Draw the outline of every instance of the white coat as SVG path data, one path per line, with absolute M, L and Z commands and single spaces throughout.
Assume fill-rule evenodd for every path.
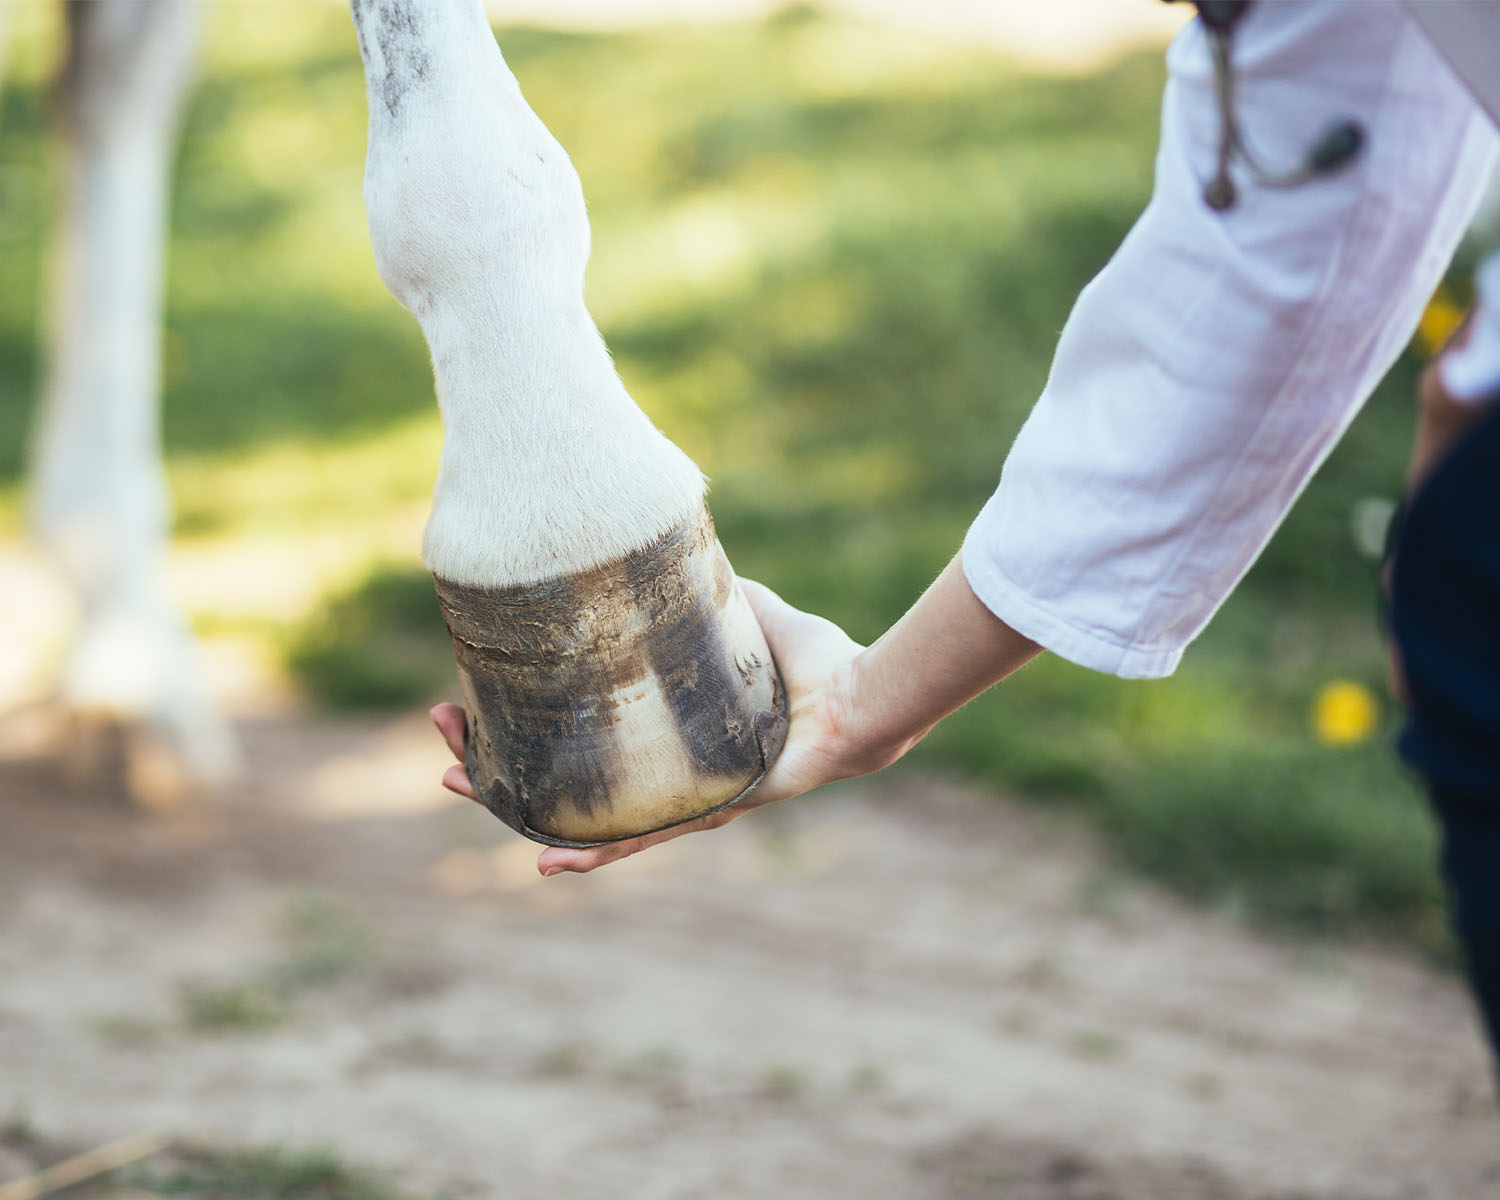
M 1201 183 L 1214 171 L 1219 123 L 1208 44 L 1198 21 L 1185 28 L 1170 50 L 1153 199 L 1112 260 L 1081 294 L 1060 338 L 1048 384 L 1011 449 L 997 490 L 970 528 L 962 550 L 965 573 L 977 596 L 1008 624 L 1065 659 L 1133 679 L 1166 676 L 1255 559 L 1295 499 L 1408 341 L 1482 194 L 1498 143 L 1493 123 L 1414 19 L 1393 1 L 1265 0 L 1251 6 L 1234 39 L 1238 113 L 1246 137 L 1270 164 L 1296 164 L 1329 125 L 1353 118 L 1366 134 L 1362 154 L 1344 170 L 1288 190 L 1266 188 L 1236 169 L 1240 203 L 1223 215 L 1204 205 Z

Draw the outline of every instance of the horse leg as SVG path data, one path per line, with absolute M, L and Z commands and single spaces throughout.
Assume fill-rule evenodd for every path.
M 84 0 L 67 5 L 68 45 L 58 90 L 65 163 L 64 196 L 55 251 L 48 373 L 36 442 L 32 494 L 35 530 L 77 593 L 82 625 L 61 679 L 62 702 L 69 713 L 134 731 L 129 766 L 149 765 L 148 776 L 130 779 L 135 790 L 174 792 L 189 782 L 219 782 L 234 771 L 234 742 L 208 699 L 190 631 L 167 590 L 164 576 L 169 510 L 159 431 L 159 362 L 169 171 L 181 106 L 191 72 L 197 13 L 190 0 Z M 186 771 L 186 778 L 154 769 L 172 758 Z
M 418 320 L 430 345 L 445 433 L 438 481 L 423 547 L 455 645 L 470 723 L 468 769 L 478 795 L 496 815 L 536 839 L 578 845 L 617 839 L 688 819 L 730 803 L 757 780 L 780 749 L 786 726 L 784 693 L 761 632 L 712 530 L 700 471 L 637 407 L 620 380 L 582 297 L 590 234 L 579 178 L 563 150 L 525 100 L 492 35 L 479 0 L 352 0 L 371 109 L 364 193 L 377 264 L 388 287 Z

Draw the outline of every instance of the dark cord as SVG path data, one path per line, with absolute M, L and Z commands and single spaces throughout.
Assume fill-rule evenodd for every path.
M 1250 7 L 1250 0 L 1194 0 L 1208 40 L 1215 78 L 1215 98 L 1219 112 L 1220 128 L 1214 175 L 1203 186 L 1204 201 L 1212 210 L 1223 213 L 1236 206 L 1239 192 L 1229 172 L 1233 162 L 1242 162 L 1256 182 L 1271 189 L 1296 187 L 1343 168 L 1357 157 L 1365 140 L 1364 126 L 1353 120 L 1343 120 L 1328 128 L 1309 149 L 1300 165 L 1279 172 L 1266 168 L 1250 148 L 1237 122 L 1233 42 L 1236 28 Z

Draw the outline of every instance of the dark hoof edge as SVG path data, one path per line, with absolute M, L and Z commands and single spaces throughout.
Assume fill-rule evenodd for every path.
M 755 777 L 739 792 L 724 803 L 684 819 L 617 838 L 597 841 L 578 841 L 559 838 L 530 827 L 521 816 L 512 796 L 507 795 L 503 801 L 480 800 L 481 804 L 508 826 L 530 840 L 548 846 L 576 849 L 586 849 L 628 841 L 685 825 L 733 807 L 753 792 L 774 764 L 784 746 L 789 729 L 788 717 L 782 711 L 785 707 L 785 688 L 778 668 L 773 663 L 776 710 L 759 712 L 755 719 L 756 739 L 761 758 L 761 768 Z M 472 763 L 465 761 L 465 769 L 476 796 L 485 795 L 474 777 Z

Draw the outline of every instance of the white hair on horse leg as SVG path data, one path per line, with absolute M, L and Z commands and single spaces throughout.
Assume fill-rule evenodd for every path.
M 225 764 L 229 752 L 193 669 L 191 638 L 162 581 L 169 508 L 159 435 L 159 356 L 169 168 L 181 102 L 191 70 L 197 12 L 189 0 L 106 0 L 68 7 L 68 52 L 58 91 L 65 156 L 64 198 L 55 253 L 48 372 L 36 442 L 32 497 L 37 533 L 79 590 L 85 626 L 65 681 L 66 699 L 75 706 L 105 709 L 119 716 L 154 718 L 180 732 L 187 755 L 208 771 Z
M 366 72 L 370 119 L 365 195 L 377 265 L 389 289 L 419 321 L 431 351 L 445 438 L 432 512 L 423 541 L 426 566 L 443 579 L 478 586 L 515 585 L 586 569 L 627 555 L 696 517 L 705 483 L 693 462 L 657 430 L 628 395 L 582 299 L 590 236 L 580 181 L 566 154 L 524 99 L 491 33 L 479 0 L 351 0 Z

